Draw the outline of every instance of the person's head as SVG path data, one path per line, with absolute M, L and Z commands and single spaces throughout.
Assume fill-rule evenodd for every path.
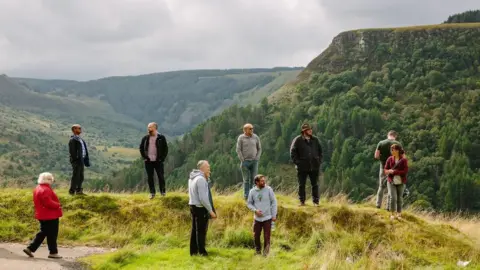
M 76 124 L 72 125 L 71 129 L 73 134 L 76 135 L 80 135 L 82 133 L 82 129 L 80 125 L 79 124 Z
M 37 181 L 38 184 L 45 184 L 52 185 L 54 181 L 54 178 L 52 174 L 48 172 L 44 172 L 40 174 Z
M 147 128 L 149 135 L 156 135 L 156 134 L 158 127 L 157 123 L 153 122 L 152 122 L 148 124 Z
M 301 127 L 301 131 L 302 135 L 307 136 L 312 136 L 313 132 L 311 127 L 308 123 L 304 123 Z
M 204 174 L 207 179 L 209 177 L 211 172 L 210 171 L 210 166 L 207 160 L 199 160 L 197 164 L 197 169 L 204 173 Z
M 398 135 L 396 131 L 392 130 L 390 130 L 387 135 L 387 138 L 391 140 L 396 140 L 397 136 Z
M 264 188 L 266 184 L 266 177 L 264 175 L 258 174 L 260 175 L 256 175 L 254 179 L 255 185 L 259 188 Z
M 404 150 L 403 149 L 400 145 L 396 144 L 393 144 L 391 147 L 391 152 L 393 156 L 398 157 L 403 155 L 404 154 Z
M 250 136 L 253 134 L 253 125 L 249 123 L 248 123 L 244 125 L 243 128 L 244 134 Z

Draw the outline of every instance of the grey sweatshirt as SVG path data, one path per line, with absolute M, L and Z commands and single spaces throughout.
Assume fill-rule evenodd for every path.
M 252 134 L 252 136 L 248 136 L 244 134 L 242 134 L 238 137 L 237 141 L 236 150 L 238 157 L 242 162 L 246 160 L 259 160 L 262 152 L 261 145 L 259 137 L 255 134 Z
M 189 195 L 189 205 L 194 205 L 198 207 L 204 207 L 209 213 L 212 211 L 212 207 L 210 203 L 209 196 L 209 190 L 207 181 L 203 173 L 199 170 L 193 170 L 190 174 L 188 185 Z
M 277 201 L 272 188 L 268 186 L 263 187 L 265 188 L 260 189 L 256 186 L 250 190 L 247 202 L 247 205 L 249 209 L 255 212 L 257 210 L 261 210 L 263 214 L 262 216 L 258 216 L 254 212 L 254 219 L 261 222 L 274 218 L 276 218 L 277 214 Z

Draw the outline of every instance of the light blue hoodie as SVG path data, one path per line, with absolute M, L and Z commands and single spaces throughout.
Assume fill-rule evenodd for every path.
M 254 217 L 256 221 L 262 222 L 274 218 L 276 218 L 277 214 L 277 201 L 272 188 L 267 186 L 261 189 L 256 186 L 250 190 L 247 203 L 247 207 L 251 210 L 255 212 L 257 210 L 261 210 L 263 214 L 262 216 L 258 216 L 254 212 Z
M 189 205 L 194 205 L 198 207 L 204 207 L 209 213 L 212 212 L 212 206 L 210 202 L 209 191 L 208 183 L 203 172 L 199 170 L 193 170 L 190 174 L 188 185 L 189 193 Z

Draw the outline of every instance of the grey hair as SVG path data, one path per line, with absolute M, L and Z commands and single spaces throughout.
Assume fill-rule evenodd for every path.
M 201 160 L 197 162 L 197 169 L 199 169 L 204 166 L 204 165 L 208 163 L 208 161 L 206 160 Z
M 156 127 L 154 128 L 158 130 L 158 124 L 155 122 L 151 122 L 147 125 L 153 125 Z
M 52 174 L 48 172 L 44 172 L 40 174 L 37 181 L 38 184 L 53 184 L 54 180 L 54 178 Z

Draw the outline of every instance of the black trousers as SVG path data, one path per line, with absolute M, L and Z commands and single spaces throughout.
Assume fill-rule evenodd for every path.
M 259 254 L 261 253 L 261 242 L 260 238 L 262 230 L 263 230 L 264 234 L 264 255 L 268 255 L 269 254 L 270 246 L 270 240 L 272 223 L 272 219 L 270 219 L 262 222 L 255 220 L 254 221 L 254 240 L 256 253 Z
M 307 178 L 308 176 L 310 179 L 312 190 L 312 199 L 314 203 L 319 203 L 319 189 L 318 182 L 319 174 L 319 170 L 314 170 L 316 171 L 298 171 L 297 174 L 299 187 L 298 194 L 299 199 L 301 203 L 304 203 L 306 198 L 305 190 Z
M 208 255 L 208 254 L 205 248 L 206 236 L 208 228 L 209 213 L 206 209 L 202 207 L 197 207 L 190 204 L 190 209 L 192 220 L 192 226 L 190 242 L 190 255 L 192 256 L 197 254 L 204 255 Z
M 146 170 L 149 189 L 151 194 L 155 194 L 154 173 L 154 171 L 156 171 L 159 183 L 159 187 L 160 193 L 164 194 L 166 192 L 165 188 L 164 171 L 164 166 L 163 162 L 156 161 L 154 162 L 146 161 L 145 164 L 145 170 Z
M 40 220 L 40 230 L 35 237 L 28 247 L 30 251 L 35 252 L 41 245 L 45 238 L 47 238 L 47 243 L 50 254 L 58 254 L 57 245 L 57 240 L 59 229 L 59 219 L 55 219 L 53 220 Z
M 82 186 L 84 179 L 84 166 L 83 162 L 79 162 L 77 163 L 72 163 L 72 169 L 73 169 L 69 193 L 72 194 L 76 192 L 82 192 L 83 189 Z

